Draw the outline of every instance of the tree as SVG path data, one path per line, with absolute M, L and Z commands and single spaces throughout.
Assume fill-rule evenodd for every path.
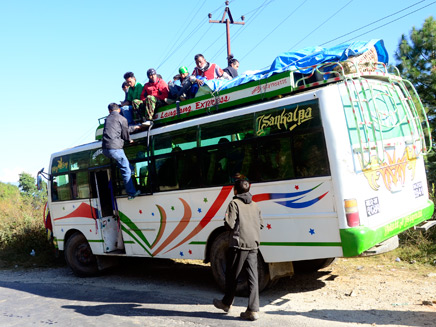
M 417 91 L 426 110 L 430 125 L 433 140 L 436 139 L 436 38 L 436 22 L 431 15 L 425 20 L 421 30 L 413 27 L 408 38 L 403 34 L 397 51 L 395 56 L 399 63 L 397 66 L 403 78 L 407 79 L 413 84 Z M 428 156 L 426 161 L 429 183 L 436 183 L 436 172 L 435 147 L 433 144 L 433 150 Z
M 41 190 L 37 190 L 35 178 L 29 174 L 24 172 L 19 175 L 19 187 L 24 195 L 32 198 L 34 203 L 34 207 L 39 208 L 47 199 L 47 189 L 46 184 L 44 181 Z
M 424 22 L 422 29 L 417 29 L 413 27 L 410 33 L 410 44 L 405 34 L 402 35 L 398 50 L 395 56 L 400 63 L 397 67 L 404 78 L 408 79 L 414 85 L 418 92 L 425 107 L 432 110 L 429 114 L 433 119 L 436 112 L 436 48 L 436 22 L 431 15 Z
M 19 187 L 21 191 L 28 195 L 34 195 L 37 191 L 36 183 L 35 178 L 30 175 L 30 174 L 23 172 L 19 175 Z

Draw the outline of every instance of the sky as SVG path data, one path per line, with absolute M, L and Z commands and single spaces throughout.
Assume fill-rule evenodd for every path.
M 209 23 L 208 13 L 212 14 L 212 20 L 221 20 L 225 7 L 225 0 L 172 0 L 150 1 L 77 0 L 71 1 L 47 0 L 2 0 L 0 4 L 0 102 L 2 117 L 0 121 L 0 182 L 17 184 L 20 173 L 25 172 L 34 176 L 43 166 L 47 172 L 51 153 L 94 141 L 98 119 L 107 115 L 107 104 L 125 99 L 121 88 L 124 72 L 132 71 L 141 83 L 147 82 L 146 71 L 154 67 L 167 83 L 182 65 L 194 69 L 194 55 L 201 52 L 207 61 L 214 62 L 223 68 L 227 67 L 226 25 Z M 383 39 L 390 57 L 389 64 L 395 64 L 394 54 L 402 34 L 408 35 L 413 27 L 420 29 L 425 19 L 431 16 L 436 17 L 436 1 L 431 0 L 231 0 L 229 6 L 233 19 L 239 22 L 244 15 L 245 25 L 232 25 L 230 29 L 231 51 L 240 62 L 239 73 L 268 67 L 280 53 L 315 46 L 331 47 L 344 42 L 360 40 Z

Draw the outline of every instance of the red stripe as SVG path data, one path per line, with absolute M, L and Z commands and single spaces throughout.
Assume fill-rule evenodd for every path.
M 170 252 L 170 251 L 191 239 L 192 238 L 196 235 L 210 222 L 222 205 L 227 198 L 229 194 L 233 187 L 232 185 L 227 185 L 229 186 L 224 186 L 221 191 L 217 198 L 209 210 L 193 231 L 184 239 L 175 246 L 173 247 L 169 250 L 164 253 L 166 253 Z
M 65 216 L 54 219 L 54 221 L 63 219 L 72 218 L 85 218 L 96 219 L 97 217 L 97 213 L 96 209 L 85 203 L 81 203 L 78 208 L 69 214 Z

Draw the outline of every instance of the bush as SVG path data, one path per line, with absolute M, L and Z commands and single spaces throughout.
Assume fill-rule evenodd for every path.
M 39 202 L 35 204 L 35 199 L 20 192 L 16 186 L 0 183 L 0 267 L 11 267 L 17 265 L 29 267 L 32 266 L 43 266 L 52 264 L 54 262 L 53 247 L 47 239 L 45 228 L 43 222 L 43 204 Z M 30 255 L 33 249 L 35 252 L 35 256 Z

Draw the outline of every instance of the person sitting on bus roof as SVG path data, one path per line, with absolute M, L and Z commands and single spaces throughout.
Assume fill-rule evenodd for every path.
M 103 154 L 107 157 L 115 160 L 121 172 L 121 173 L 128 198 L 130 200 L 140 194 L 140 190 L 136 191 L 135 187 L 132 180 L 130 164 L 123 150 L 124 144 L 126 142 L 132 143 L 129 132 L 132 132 L 140 127 L 138 126 L 130 126 L 129 128 L 126 118 L 120 115 L 120 107 L 114 103 L 108 104 L 109 115 L 105 121 L 102 139 L 102 146 Z
M 188 99 L 194 98 L 196 93 L 198 90 L 198 86 L 196 77 L 188 75 L 190 74 L 186 66 L 179 67 L 178 81 L 180 82 L 180 86 L 176 84 L 175 80 L 169 83 L 170 93 L 174 94 L 173 95 L 173 99 L 177 100 L 184 101 Z
M 204 78 L 208 80 L 217 79 L 219 78 L 230 79 L 230 76 L 225 72 L 216 64 L 207 62 L 202 54 L 197 54 L 194 58 L 196 65 L 192 74 L 195 77 L 199 76 Z M 197 78 L 196 80 L 197 84 L 201 86 L 205 82 L 201 79 Z
M 129 84 L 125 81 L 122 84 L 122 89 L 125 94 L 125 97 L 123 101 L 127 101 L 127 97 L 129 88 Z
M 125 101 L 121 102 L 121 110 L 122 114 L 127 120 L 130 126 L 134 124 L 134 117 L 133 112 L 137 116 L 136 119 L 140 119 L 140 116 L 138 116 L 139 111 L 139 107 L 142 103 L 140 100 L 141 93 L 143 88 L 142 83 L 136 82 L 136 78 L 132 72 L 128 72 L 124 74 L 124 78 L 129 87 Z
M 140 98 L 145 104 L 146 110 L 146 116 L 148 120 L 153 120 L 154 112 L 155 108 L 165 105 L 167 101 L 169 93 L 168 85 L 163 79 L 158 77 L 155 69 L 151 68 L 147 71 L 147 75 L 150 81 L 144 85 Z
M 226 67 L 223 71 L 227 73 L 231 78 L 232 79 L 238 76 L 239 61 L 236 59 L 234 57 L 231 53 L 228 58 L 228 67 Z

